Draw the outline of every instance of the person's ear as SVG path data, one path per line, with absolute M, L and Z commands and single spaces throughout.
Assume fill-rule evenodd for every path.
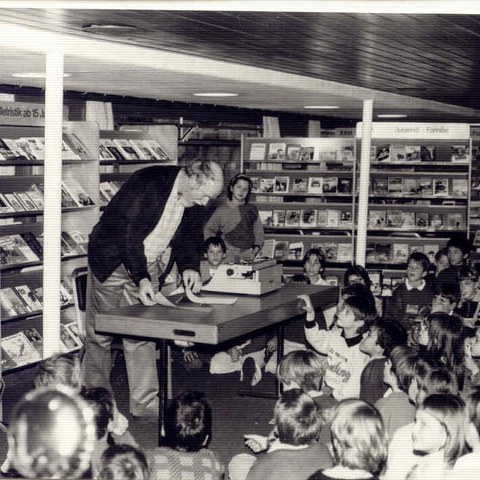
M 355 323 L 357 330 L 357 331 L 361 329 L 365 324 L 365 321 L 361 320 L 356 320 Z
M 427 276 L 427 272 L 425 269 L 422 274 L 422 278 L 425 278 Z

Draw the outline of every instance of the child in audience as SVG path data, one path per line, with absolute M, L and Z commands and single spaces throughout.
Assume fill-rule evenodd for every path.
M 399 322 L 376 318 L 372 322 L 368 331 L 364 336 L 359 345 L 359 349 L 370 357 L 370 360 L 364 368 L 361 375 L 360 384 L 360 399 L 372 404 L 384 396 L 388 388 L 383 379 L 386 359 L 389 356 L 392 349 L 399 345 L 405 344 L 407 340 L 407 334 L 403 326 Z
M 202 392 L 184 391 L 172 400 L 168 408 L 164 422 L 165 436 L 163 440 L 164 446 L 146 450 L 146 455 L 149 466 L 151 480 L 160 480 L 166 478 L 182 478 L 219 480 L 223 478 L 224 469 L 214 453 L 207 448 L 212 432 L 212 416 L 210 406 Z
M 305 321 L 305 332 L 307 340 L 315 350 L 327 356 L 327 367 L 325 378 L 326 385 L 332 389 L 334 398 L 338 400 L 346 398 L 358 397 L 360 392 L 360 379 L 363 368 L 368 362 L 369 356 L 360 351 L 359 346 L 364 332 L 368 330 L 371 322 L 376 316 L 375 306 L 367 298 L 355 296 L 345 299 L 339 312 L 336 324 L 331 330 L 326 330 L 326 324 L 321 325 L 315 321 L 315 311 L 308 295 L 298 295 L 304 303 L 303 308 L 307 313 Z
M 101 467 L 101 458 L 103 453 L 109 446 L 114 445 L 114 441 L 110 434 L 111 426 L 113 422 L 113 412 L 114 406 L 112 394 L 106 389 L 102 387 L 97 387 L 84 390 L 81 394 L 82 397 L 92 409 L 94 414 L 96 429 L 96 439 L 95 448 L 92 454 L 91 461 L 91 471 L 93 478 L 97 478 Z
M 372 291 L 372 296 L 374 300 L 378 315 L 382 316 L 383 311 L 382 304 L 382 299 L 375 295 L 373 295 L 372 288 L 372 283 L 369 275 L 367 270 L 363 267 L 359 265 L 350 265 L 346 270 L 344 276 L 344 286 L 355 284 L 360 284 L 366 287 L 370 293 Z
M 84 478 L 85 472 L 89 469 L 91 457 L 95 446 L 95 424 L 92 410 L 88 406 L 71 388 L 60 385 L 56 387 L 43 387 L 30 391 L 17 403 L 11 416 L 8 430 L 9 448 L 7 459 L 13 469 L 24 478 L 67 478 L 71 479 Z
M 425 279 L 429 268 L 430 262 L 427 256 L 420 252 L 414 252 L 407 258 L 407 265 L 405 281 L 394 290 L 392 296 L 387 298 L 384 316 L 399 321 L 408 330 L 412 327 L 415 317 L 418 313 L 421 307 L 431 304 L 433 299 L 433 292 L 431 288 L 427 283 Z
M 240 173 L 231 178 L 227 191 L 228 200 L 217 208 L 205 225 L 204 232 L 205 238 L 220 235 L 224 241 L 227 248 L 225 263 L 236 263 L 244 261 L 253 261 L 264 243 L 264 231 L 257 207 L 249 203 L 249 201 L 253 186 L 252 180 L 246 175 Z
M 234 457 L 229 465 L 230 480 L 242 480 L 246 478 L 250 480 L 275 480 L 282 478 L 293 480 L 307 480 L 309 476 L 319 469 L 329 468 L 332 464 L 332 458 L 326 446 L 317 442 L 323 423 L 322 417 L 317 406 L 311 397 L 300 389 L 292 389 L 284 392 L 276 403 L 274 411 L 274 421 L 275 438 L 269 441 L 266 454 L 257 458 L 248 454 L 241 454 Z M 247 442 L 253 436 L 246 435 Z
M 207 282 L 212 276 L 212 270 L 216 270 L 224 261 L 226 256 L 226 247 L 225 243 L 221 237 L 210 237 L 205 240 L 203 247 L 204 260 L 200 263 L 200 270 L 201 278 L 203 283 Z
M 80 357 L 75 353 L 55 354 L 39 363 L 34 382 L 35 387 L 52 387 L 58 385 L 64 385 L 72 388 L 75 392 L 80 393 L 83 382 L 83 374 Z M 113 404 L 113 421 L 110 427 L 111 434 L 116 443 L 123 443 L 138 447 L 138 444 L 128 429 L 129 424 L 128 420 L 118 409 L 114 398 L 112 396 Z
M 334 462 L 334 467 L 318 471 L 308 480 L 326 480 L 335 479 L 339 480 L 350 479 L 378 479 L 383 470 L 386 461 L 387 451 L 387 439 L 380 414 L 374 407 L 367 403 L 357 399 L 348 399 L 340 402 L 335 408 L 332 423 L 330 428 L 332 439 Z
M 465 430 L 467 426 L 467 420 L 465 404 L 460 397 L 449 394 L 434 394 L 425 398 L 422 403 L 418 405 L 415 414 L 415 420 L 412 430 L 413 449 L 424 454 L 410 472 L 408 478 L 414 480 L 438 480 L 451 470 L 457 459 L 465 453 L 466 449 Z
M 394 348 L 390 353 L 386 362 L 384 372 L 383 379 L 386 385 L 392 390 L 388 395 L 378 400 L 375 405 L 381 414 L 388 437 L 391 438 L 397 429 L 412 422 L 414 418 L 415 409 L 409 400 L 408 392 L 415 373 L 415 369 L 416 353 L 413 348 L 406 345 L 401 345 Z
M 467 326 L 474 327 L 477 321 L 479 312 L 479 297 L 477 288 L 478 284 L 478 272 L 464 265 L 459 271 L 458 274 L 461 297 L 460 301 L 454 311 L 464 319 L 464 324 Z
M 461 297 L 461 292 L 458 283 L 451 283 L 445 282 L 438 285 L 437 292 L 433 298 L 432 304 L 432 308 L 431 313 L 442 312 L 448 314 L 453 314 L 456 308 L 460 301 Z
M 461 317 L 454 315 L 450 315 L 443 313 L 433 313 L 427 318 L 428 328 L 423 328 L 419 336 L 419 340 L 420 344 L 426 346 L 425 352 L 428 357 L 439 360 L 452 372 L 457 376 L 460 389 L 463 389 L 465 365 L 465 332 Z
M 97 480 L 149 480 L 149 473 L 146 458 L 142 451 L 129 445 L 115 445 L 107 448 L 102 455 L 100 465 L 100 471 Z
M 436 253 L 434 258 L 435 272 L 435 277 L 439 277 L 437 276 L 450 265 L 448 257 L 448 252 L 446 248 L 440 248 Z
M 325 269 L 325 256 L 322 251 L 316 248 L 313 248 L 307 251 L 303 259 L 303 267 L 308 283 L 314 285 L 330 285 L 324 277 L 323 277 Z
M 457 283 L 459 270 L 464 266 L 466 266 L 470 253 L 472 249 L 472 245 L 466 237 L 462 235 L 453 237 L 448 241 L 446 246 L 449 263 L 449 266 L 439 273 L 436 279 L 436 288 L 438 289 L 442 283 Z

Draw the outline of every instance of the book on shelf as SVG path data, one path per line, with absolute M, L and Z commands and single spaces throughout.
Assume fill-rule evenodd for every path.
M 73 303 L 73 298 L 71 293 L 67 290 L 62 282 L 61 282 L 59 287 L 60 301 L 61 306 L 64 306 L 69 305 Z
M 454 163 L 468 163 L 469 159 L 469 146 L 467 145 L 452 145 L 451 148 L 451 161 Z
M 320 150 L 319 153 L 319 158 L 318 158 L 320 162 L 333 162 L 337 160 L 337 151 L 335 150 Z
M 416 178 L 403 178 L 402 192 L 406 195 L 416 195 L 419 193 L 418 190 L 418 183 Z
M 35 295 L 28 285 L 18 285 L 14 287 L 16 292 L 28 306 L 32 312 L 41 311 L 43 307 L 42 304 Z
M 305 163 L 312 162 L 315 160 L 315 148 L 312 146 L 308 147 L 302 147 L 300 153 L 300 161 Z
M 61 251 L 63 256 L 80 255 L 87 254 L 86 241 L 82 241 L 78 242 L 78 237 L 71 235 L 71 232 L 63 231 L 61 233 Z
M 354 147 L 352 146 L 345 146 L 347 147 L 343 147 L 340 153 L 340 157 L 341 161 L 352 162 L 355 160 Z
M 13 288 L 9 287 L 4 288 L 0 289 L 0 305 L 1 309 L 2 319 L 14 317 L 20 315 L 24 315 L 32 311 L 23 301 L 17 294 Z
M 456 178 L 452 179 L 452 196 L 457 197 L 466 197 L 468 194 L 468 180 L 466 179 L 454 179 Z
M 385 226 L 388 228 L 402 228 L 402 223 L 401 212 L 397 210 L 388 210 L 386 211 L 385 220 Z
M 313 176 L 315 177 L 309 177 L 308 182 L 308 193 L 316 194 L 320 194 L 323 193 L 323 178 L 321 177 L 317 177 Z
M 410 229 L 414 228 L 416 224 L 415 221 L 415 213 L 411 211 L 401 211 L 400 214 L 400 222 L 401 228 L 406 229 Z
M 260 193 L 273 193 L 275 185 L 275 179 L 273 178 L 261 178 L 260 185 Z
M 300 222 L 300 226 L 303 227 L 316 227 L 317 225 L 317 210 L 313 209 L 302 209 L 301 211 Z
M 292 242 L 289 244 L 288 251 L 288 255 L 287 259 L 290 260 L 302 260 L 304 256 L 304 244 L 301 240 L 300 242 Z
M 271 226 L 273 223 L 272 214 L 272 210 L 259 210 L 259 218 L 261 222 L 264 226 Z
M 368 217 L 368 224 L 369 228 L 375 229 L 384 228 L 386 225 L 386 211 L 378 210 L 370 210 Z
M 373 179 L 373 194 L 376 195 L 387 195 L 388 193 L 388 179 L 386 178 L 378 178 L 378 177 Z
M 425 244 L 424 247 L 424 252 L 427 256 L 432 264 L 436 263 L 435 262 L 435 256 L 438 251 L 439 251 L 440 247 L 438 244 Z
M 250 176 L 252 183 L 252 193 L 259 193 L 260 191 L 261 177 L 253 176 L 251 178 Z
M 408 162 L 417 162 L 421 161 L 421 146 L 419 145 L 405 145 L 405 161 Z
M 116 160 L 122 161 L 126 160 L 124 156 L 112 139 L 104 138 L 100 138 L 99 141 L 100 148 L 100 152 L 103 158 L 102 152 L 102 148 L 107 150 L 110 154 Z M 109 158 L 105 158 L 103 159 L 107 159 Z
M 334 228 L 339 227 L 340 223 L 340 211 L 335 209 L 326 209 L 326 227 L 330 227 Z
M 43 191 L 34 184 L 30 188 L 30 189 L 25 192 L 34 204 L 37 210 L 43 210 L 44 208 L 44 196 Z
M 23 232 L 19 234 L 28 246 L 34 253 L 36 255 L 41 259 L 42 259 L 43 255 L 43 246 L 41 242 L 37 236 L 31 232 Z
M 388 147 L 390 147 L 389 152 L 389 160 L 385 159 L 384 161 L 396 162 L 400 163 L 406 161 L 406 153 L 405 146 L 402 144 L 392 144 Z
M 390 243 L 375 243 L 375 258 L 376 262 L 381 263 L 390 263 L 392 259 L 392 244 Z
M 351 194 L 352 192 L 352 179 L 348 178 L 339 178 L 338 181 L 338 193 L 347 194 Z
M 75 208 L 80 207 L 67 189 L 63 182 L 62 181 L 61 192 L 61 204 L 62 208 Z
M 325 177 L 324 176 L 322 185 L 323 193 L 327 193 L 329 194 L 338 192 L 338 177 Z
M 274 179 L 275 183 L 274 184 L 274 192 L 288 192 L 289 190 L 289 180 L 290 180 L 288 176 L 276 176 Z
M 300 210 L 286 210 L 285 225 L 287 227 L 298 227 L 300 224 Z
M 377 146 L 376 148 L 376 152 L 375 161 L 378 162 L 387 162 L 391 161 L 390 154 L 390 146 L 389 144 L 387 145 Z
M 100 139 L 99 144 L 99 150 L 100 160 L 118 160 L 118 159 L 107 147 L 103 141 L 105 139 Z
M 42 337 L 36 328 L 32 327 L 31 328 L 27 328 L 22 331 L 23 332 L 25 336 L 39 354 L 41 357 L 43 353 L 43 341 Z
M 451 230 L 461 230 L 465 229 L 465 219 L 463 214 L 461 213 L 447 213 L 445 216 L 446 229 Z
M 349 210 L 342 210 L 340 213 L 340 219 L 339 226 L 342 227 L 346 227 L 351 228 L 352 226 L 352 212 Z
M 1 339 L 0 343 L 2 351 L 2 358 L 4 353 L 6 353 L 8 358 L 12 360 L 16 367 L 27 365 L 41 360 L 42 358 L 37 349 L 30 342 L 23 331 L 20 331 L 13 335 L 8 336 Z
M 95 158 L 96 154 L 91 153 L 86 145 L 76 133 L 68 132 L 63 134 L 63 142 L 64 146 L 68 147 L 73 154 L 79 159 L 84 159 Z M 63 158 L 66 159 L 65 155 Z
M 15 208 L 10 204 L 3 194 L 0 194 L 0 213 L 11 213 L 15 212 Z
M 266 147 L 266 143 L 252 143 L 250 147 L 250 151 L 249 160 L 252 161 L 262 161 L 265 159 Z
M 413 254 L 411 253 L 419 252 L 424 253 L 424 246 L 422 245 L 409 245 L 409 255 Z
M 418 179 L 417 180 L 417 186 L 418 194 L 421 196 L 429 196 L 433 195 L 433 179 L 429 178 L 420 178 Z
M 266 239 L 260 251 L 257 255 L 257 258 L 272 258 L 272 260 L 275 256 L 275 250 L 276 240 L 274 239 Z
M 10 148 L 4 140 L 0 138 L 0 160 L 12 160 L 16 158 L 17 158 L 17 156 Z
M 22 204 L 26 211 L 34 211 L 38 210 L 36 205 L 35 204 L 30 198 L 27 193 L 28 192 L 13 192 L 18 201 Z
M 76 179 L 69 178 L 62 181 L 62 185 L 69 194 L 76 204 L 76 205 L 80 207 L 85 206 L 90 206 L 95 204 L 88 194 Z
M 137 150 L 133 146 L 128 139 L 117 138 L 113 140 L 113 141 L 121 153 L 123 157 L 127 160 L 140 160 L 141 158 Z
M 317 226 L 319 227 L 323 227 L 327 226 L 327 210 L 322 208 L 317 211 Z
M 284 210 L 273 210 L 272 219 L 272 225 L 275 227 L 283 227 L 285 226 L 286 218 L 286 211 Z
M 289 246 L 288 242 L 284 240 L 280 241 L 277 240 L 275 244 L 275 256 L 274 258 L 280 261 L 282 261 L 286 259 L 288 255 L 288 250 Z
M 27 154 L 26 153 L 17 143 L 14 139 L 8 138 L 3 138 L 2 140 L 9 150 L 14 154 L 14 158 L 23 158 L 27 160 L 34 160 L 34 158 L 28 158 Z
M 81 335 L 79 330 L 78 325 L 75 321 L 73 321 L 66 324 L 65 325 L 65 326 L 69 331 L 71 335 L 74 339 L 78 345 L 83 346 L 83 343 Z
M 391 195 L 401 195 L 403 191 L 403 178 L 401 177 L 388 177 L 388 194 Z
M 44 160 L 44 150 L 45 146 L 44 143 L 44 139 L 39 137 L 20 137 L 22 138 L 15 139 L 15 143 L 25 152 L 28 159 L 31 160 Z
M 151 151 L 157 160 L 162 161 L 166 161 L 170 160 L 170 158 L 166 151 L 164 149 L 159 143 L 156 139 L 144 139 L 140 141 L 142 142 L 142 144 Z
M 289 162 L 298 162 L 300 159 L 301 145 L 299 144 L 287 144 L 286 151 L 286 155 L 285 160 Z
M 353 252 L 352 244 L 350 243 L 339 243 L 337 249 L 337 261 L 340 262 L 352 262 Z
M 150 147 L 146 145 L 143 139 L 130 139 L 129 141 L 131 146 L 136 152 L 140 160 L 147 160 L 156 161 L 157 157 L 153 151 Z
M 337 261 L 338 248 L 338 244 L 334 242 L 327 242 L 323 244 L 323 252 L 327 261 Z
M 291 193 L 306 193 L 308 190 L 308 178 L 298 177 L 297 178 L 293 178 L 292 187 Z
M 428 228 L 432 230 L 439 230 L 444 228 L 443 217 L 443 215 L 439 214 L 429 214 L 429 223 Z
M 20 235 L 21 234 L 11 234 L 9 235 L 0 236 L 0 261 L 1 265 L 13 265 L 39 261 L 39 258 Z
M 397 263 L 406 263 L 409 255 L 409 245 L 404 243 L 394 243 L 393 246 L 393 261 Z
M 117 192 L 118 190 L 114 184 L 112 182 L 108 181 L 104 181 L 99 183 L 99 192 L 104 200 L 108 203 L 113 197 Z
M 267 160 L 281 161 L 285 161 L 285 157 L 286 143 L 275 142 L 269 144 L 269 148 L 268 153 Z
M 433 195 L 436 196 L 448 196 L 449 194 L 449 182 L 448 178 L 435 178 L 433 181 Z
M 436 147 L 434 146 L 426 146 L 422 145 L 421 147 L 420 145 L 420 160 L 423 162 L 431 162 L 436 161 Z
M 13 192 L 9 192 L 11 193 L 7 193 L 3 194 L 6 200 L 16 212 L 22 212 L 26 211 L 25 207 L 22 204 L 14 194 Z

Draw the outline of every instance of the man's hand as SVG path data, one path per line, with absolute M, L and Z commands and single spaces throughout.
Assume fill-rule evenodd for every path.
M 307 312 L 307 314 L 314 315 L 315 315 L 314 307 L 313 306 L 310 297 L 307 295 L 299 295 L 296 297 L 304 302 L 304 304 L 300 306 L 303 310 Z
M 244 437 L 246 446 L 250 449 L 255 453 L 259 453 L 268 449 L 268 437 L 255 434 L 245 434 Z
M 189 269 L 191 270 L 185 270 L 182 275 L 182 278 L 185 288 L 189 288 L 193 293 L 199 293 L 201 289 L 202 285 L 200 274 L 196 271 Z
M 144 305 L 151 306 L 156 304 L 154 292 L 152 286 L 150 279 L 144 278 L 139 282 L 138 293 L 138 298 Z

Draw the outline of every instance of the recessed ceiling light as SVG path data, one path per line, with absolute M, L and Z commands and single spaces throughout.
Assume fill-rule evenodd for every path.
M 214 97 L 231 97 L 238 96 L 238 94 L 237 93 L 219 92 L 207 92 L 205 93 L 196 93 L 192 94 L 195 96 Z
M 125 24 L 88 24 L 83 26 L 82 25 L 82 30 L 86 32 L 93 33 L 110 33 L 114 34 L 118 33 L 131 32 L 138 30 L 138 28 L 134 26 Z
M 46 73 L 44 72 L 19 72 L 21 73 L 16 73 L 12 74 L 13 77 L 22 78 L 46 78 Z M 64 79 L 65 77 L 69 77 L 72 75 L 69 73 L 64 73 L 63 75 Z
M 379 114 L 378 113 L 377 118 L 405 118 L 408 116 L 405 114 Z
M 312 105 L 308 105 L 303 107 L 306 109 L 325 109 L 327 110 L 332 109 L 336 109 L 340 108 L 339 106 L 327 105 L 318 105 L 320 106 Z

